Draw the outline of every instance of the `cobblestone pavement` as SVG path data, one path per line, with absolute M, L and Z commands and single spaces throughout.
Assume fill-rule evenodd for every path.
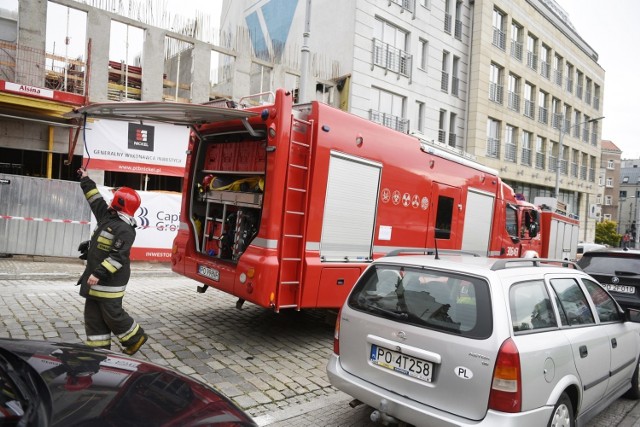
M 149 332 L 150 339 L 136 356 L 177 370 L 211 385 L 226 394 L 255 419 L 260 426 L 286 427 L 305 426 L 341 426 L 368 427 L 377 425 L 368 419 L 372 410 L 364 405 L 352 408 L 347 404 L 353 399 L 329 385 L 325 371 L 326 362 L 332 349 L 333 331 L 332 318 L 323 310 L 275 313 L 246 303 L 241 311 L 235 308 L 235 298 L 210 288 L 204 295 L 196 293 L 196 282 L 173 273 L 166 264 L 136 263 L 124 302 L 125 309 Z M 84 266 L 75 260 L 30 258 L 26 259 L 0 259 L 0 337 L 38 339 L 79 343 L 84 340 L 83 303 L 75 283 Z M 614 426 L 640 427 L 640 410 L 634 401 L 620 399 L 587 426 L 594 427 Z M 118 350 L 118 343 L 114 340 L 111 349 Z

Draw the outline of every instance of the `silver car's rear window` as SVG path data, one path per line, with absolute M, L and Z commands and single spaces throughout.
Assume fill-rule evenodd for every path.
M 391 265 L 378 264 L 370 267 L 359 280 L 349 298 L 348 303 L 352 308 L 395 321 L 449 333 L 480 339 L 490 336 L 492 331 L 491 304 L 488 283 L 482 279 L 442 271 L 402 267 Z

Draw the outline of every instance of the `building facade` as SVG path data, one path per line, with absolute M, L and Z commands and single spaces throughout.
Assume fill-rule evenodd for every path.
M 601 140 L 601 162 L 599 170 L 597 204 L 599 208 L 600 220 L 606 220 L 618 222 L 618 234 L 624 234 L 624 230 L 620 233 L 620 226 L 618 218 L 620 203 L 620 186 L 621 158 L 622 152 L 612 141 L 606 140 Z
M 618 233 L 623 234 L 627 232 L 631 233 L 636 248 L 640 248 L 640 235 L 637 228 L 640 221 L 639 200 L 640 202 L 640 159 L 633 159 L 631 160 L 622 160 L 620 169 L 619 200 L 619 216 L 618 225 L 619 223 Z
M 164 13 L 149 14 L 150 8 L 124 8 L 119 1 L 20 0 L 14 15 L 0 22 L 1 35 L 18 50 L 28 47 L 38 53 L 31 74 L 20 72 L 21 55 L 16 53 L 14 75 L 4 79 L 42 89 L 54 84 L 65 92 L 75 90 L 89 102 L 123 100 L 205 102 L 221 98 L 238 99 L 246 95 L 286 88 L 303 97 L 301 103 L 315 99 L 466 155 L 497 170 L 506 181 L 533 203 L 536 196 L 558 196 L 581 221 L 581 240 L 593 241 L 596 218 L 591 209 L 598 193 L 596 178 L 600 157 L 600 122 L 604 92 L 604 70 L 599 66 L 597 53 L 575 32 L 565 12 L 553 0 L 357 0 L 346 2 L 323 0 L 227 0 L 223 2 L 220 27 L 200 15 L 192 20 L 168 19 Z M 25 151 L 78 159 L 82 151 L 82 135 L 77 135 L 78 144 L 70 151 L 74 136 L 57 117 L 55 126 L 28 120 L 31 110 L 17 118 L 0 117 L 0 127 L 5 129 L 1 154 L 16 159 Z M 67 33 L 55 45 L 50 29 L 63 27 L 81 30 L 74 38 Z M 78 42 L 79 50 L 75 57 L 59 48 L 70 49 L 69 40 Z M 53 21 L 54 16 L 67 16 L 65 24 Z M 105 184 L 114 185 L 114 177 L 106 173 Z M 0 111 L 7 98 L 7 93 L 0 93 Z M 157 189 L 167 184 L 155 176 Z

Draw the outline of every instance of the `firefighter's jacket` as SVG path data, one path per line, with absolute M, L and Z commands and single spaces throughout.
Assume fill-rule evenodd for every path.
M 97 188 L 95 182 L 87 177 L 83 177 L 80 182 L 84 194 L 97 221 L 97 225 L 91 237 L 87 259 L 87 265 L 79 281 L 80 286 L 80 295 L 87 298 L 117 300 L 124 296 L 126 286 L 130 277 L 130 250 L 136 235 L 135 228 L 120 218 L 117 213 L 109 207 Z M 100 280 L 97 285 L 89 286 L 86 281 L 92 273 Z

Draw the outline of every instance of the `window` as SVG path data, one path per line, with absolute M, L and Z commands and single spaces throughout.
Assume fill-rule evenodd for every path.
M 449 0 L 445 0 L 444 9 L 445 14 L 444 18 L 444 30 L 447 34 L 451 34 L 452 26 L 452 16 L 450 12 L 450 5 L 451 1 Z
M 403 132 L 408 132 L 408 120 L 403 119 L 405 107 L 405 97 L 374 87 L 370 90 L 371 96 L 371 101 L 370 120 L 396 130 Z
M 576 96 L 580 99 L 582 99 L 583 91 L 583 74 L 580 70 L 576 70 L 576 85 L 577 83 L 576 90 Z
M 523 33 L 523 27 L 517 23 L 518 22 L 513 21 L 511 27 L 511 51 L 510 53 L 512 57 L 522 62 L 523 54 L 523 43 L 522 39 Z
M 424 123 L 425 107 L 425 103 L 423 102 L 417 101 L 416 104 L 416 118 L 415 122 L 417 125 L 416 127 L 419 132 L 424 133 Z
M 538 41 L 536 37 L 529 33 L 527 36 L 527 66 L 531 69 L 535 71 L 537 70 L 538 58 Z
M 535 165 L 536 169 L 540 169 L 545 170 L 545 158 L 546 140 L 538 135 L 536 138 L 536 157 L 535 161 L 536 161 Z
M 487 122 L 487 157 L 499 158 L 500 150 L 500 122 L 494 119 L 489 118 Z
M 493 45 L 505 51 L 506 47 L 505 21 L 505 14 L 497 9 L 493 9 Z
M 457 135 L 456 131 L 457 121 L 457 115 L 451 111 L 450 115 L 449 126 L 449 136 L 448 145 L 452 147 L 457 147 Z
M 612 204 L 612 196 L 608 195 L 606 195 L 605 194 L 604 203 L 607 206 L 611 206 Z
M 446 111 L 444 110 L 440 110 L 439 113 L 438 142 L 445 144 L 446 142 Z
M 25 77 L 33 78 L 37 76 L 40 81 L 45 75 L 45 88 L 84 95 L 85 81 L 87 41 L 86 29 L 87 25 L 87 12 L 51 2 L 47 2 L 46 31 L 46 58 L 35 59 L 39 56 L 38 52 L 24 49 L 29 49 L 30 43 L 23 40 L 16 34 L 17 28 L 14 24 L 13 19 L 5 19 L 12 14 L 4 9 L 12 7 L 5 0 L 0 8 L 0 18 L 2 39 L 14 39 L 18 44 L 17 60 L 20 65 L 20 74 Z M 10 76 L 22 78 L 14 75 L 15 67 L 8 64 L 16 64 L 16 52 L 12 52 L 15 48 L 13 44 L 9 47 L 4 43 L 0 53 L 0 72 L 8 65 Z M 45 60 L 46 73 L 41 68 L 40 60 Z M 14 18 L 18 19 L 18 11 L 16 6 Z M 6 80 L 8 76 L 3 73 L 1 79 Z M 125 62 L 125 67 L 134 63 Z M 129 59 L 120 57 L 119 60 Z
M 624 176 L 622 180 L 622 183 L 627 183 L 629 182 L 629 178 L 628 176 Z
M 587 77 L 586 79 L 585 90 L 585 96 L 584 100 L 587 104 L 591 104 L 592 88 L 592 81 L 591 79 Z
M 619 193 L 619 198 L 622 199 L 626 199 L 627 197 L 627 191 L 625 190 L 621 190 Z
M 505 130 L 505 160 L 515 163 L 517 158 L 517 128 L 507 124 Z
M 459 40 L 463 39 L 462 38 L 462 19 L 461 21 L 462 13 L 462 1 L 456 1 L 455 12 L 455 22 L 454 37 Z
M 142 29 L 112 20 L 110 32 L 109 68 L 108 97 L 110 101 L 120 101 L 128 99 L 140 100 L 142 89 L 141 60 L 143 53 L 143 48 L 144 32 Z
M 516 334 L 542 329 L 553 328 L 557 327 L 557 322 L 548 292 L 542 280 L 531 281 L 514 284 L 509 290 L 509 297 L 511 316 L 511 321 L 513 329 Z
M 521 160 L 521 164 L 528 166 L 531 166 L 531 148 L 532 140 L 533 136 L 531 132 L 523 131 L 522 134 L 522 143 Z
M 589 305 L 586 297 L 575 279 L 567 278 L 558 278 L 550 280 L 551 285 L 555 292 L 559 307 L 560 318 L 563 325 L 572 326 L 578 326 L 595 323 L 594 317 Z
M 562 86 L 563 82 L 563 58 L 557 54 L 555 54 L 554 57 L 554 80 L 557 86 Z
M 524 115 L 534 120 L 535 116 L 535 87 L 528 82 L 526 82 L 524 86 L 524 97 L 525 101 L 524 110 Z
M 550 78 L 550 53 L 551 49 L 544 44 L 542 44 L 540 60 L 540 74 L 544 77 L 548 79 Z
M 407 33 L 403 30 L 383 20 L 377 19 L 374 22 L 373 57 L 373 64 L 390 71 L 406 76 L 410 76 L 411 55 L 406 52 L 407 38 Z
M 249 93 L 254 93 L 254 94 L 266 92 L 271 91 L 272 87 L 272 68 L 254 62 L 251 64 Z
M 567 61 L 565 64 L 566 87 L 567 92 L 572 93 L 573 93 L 573 88 L 574 68 L 572 64 L 571 64 Z
M 514 74 L 510 73 L 508 79 L 508 108 L 515 111 L 519 112 L 520 108 L 520 78 Z
M 436 218 L 436 223 L 435 238 L 440 239 L 451 239 L 451 227 L 453 215 L 454 199 L 446 196 L 438 196 L 438 204 Z
M 503 69 L 493 62 L 490 66 L 490 76 L 489 99 L 494 102 L 502 104 L 502 98 L 503 88 L 502 84 L 503 74 Z
M 444 92 L 448 92 L 449 84 L 449 52 L 443 51 L 442 57 L 441 86 L 441 90 Z
M 611 159 L 607 161 L 607 169 L 612 170 L 614 169 L 614 160 L 611 160 Z
M 612 188 L 613 186 L 613 178 L 609 177 L 607 178 L 606 179 L 606 187 Z
M 548 113 L 547 104 L 548 94 L 540 89 L 538 96 L 538 121 L 541 123 L 548 124 Z
M 452 95 L 457 96 L 459 95 L 459 78 L 458 76 L 459 72 L 459 68 L 460 58 L 456 56 L 453 57 L 452 78 L 452 92 L 451 90 Z
M 562 120 L 561 105 L 561 101 L 557 98 L 553 97 L 551 101 L 551 113 L 552 127 L 555 129 L 560 129 Z
M 594 92 L 593 107 L 597 110 L 601 109 L 600 108 L 600 99 L 601 93 L 600 95 L 601 90 L 600 86 L 596 84 L 594 84 Z
M 185 102 L 191 102 L 191 66 L 193 63 L 193 57 L 194 45 L 176 38 L 165 36 L 165 42 L 164 51 L 165 55 L 164 64 L 163 95 L 163 99 L 167 100 Z M 270 86 L 264 89 L 250 92 L 251 93 L 257 93 L 271 90 Z
M 420 40 L 420 61 L 419 65 L 420 69 L 427 71 L 428 63 L 428 54 L 429 44 L 427 40 L 421 39 Z

